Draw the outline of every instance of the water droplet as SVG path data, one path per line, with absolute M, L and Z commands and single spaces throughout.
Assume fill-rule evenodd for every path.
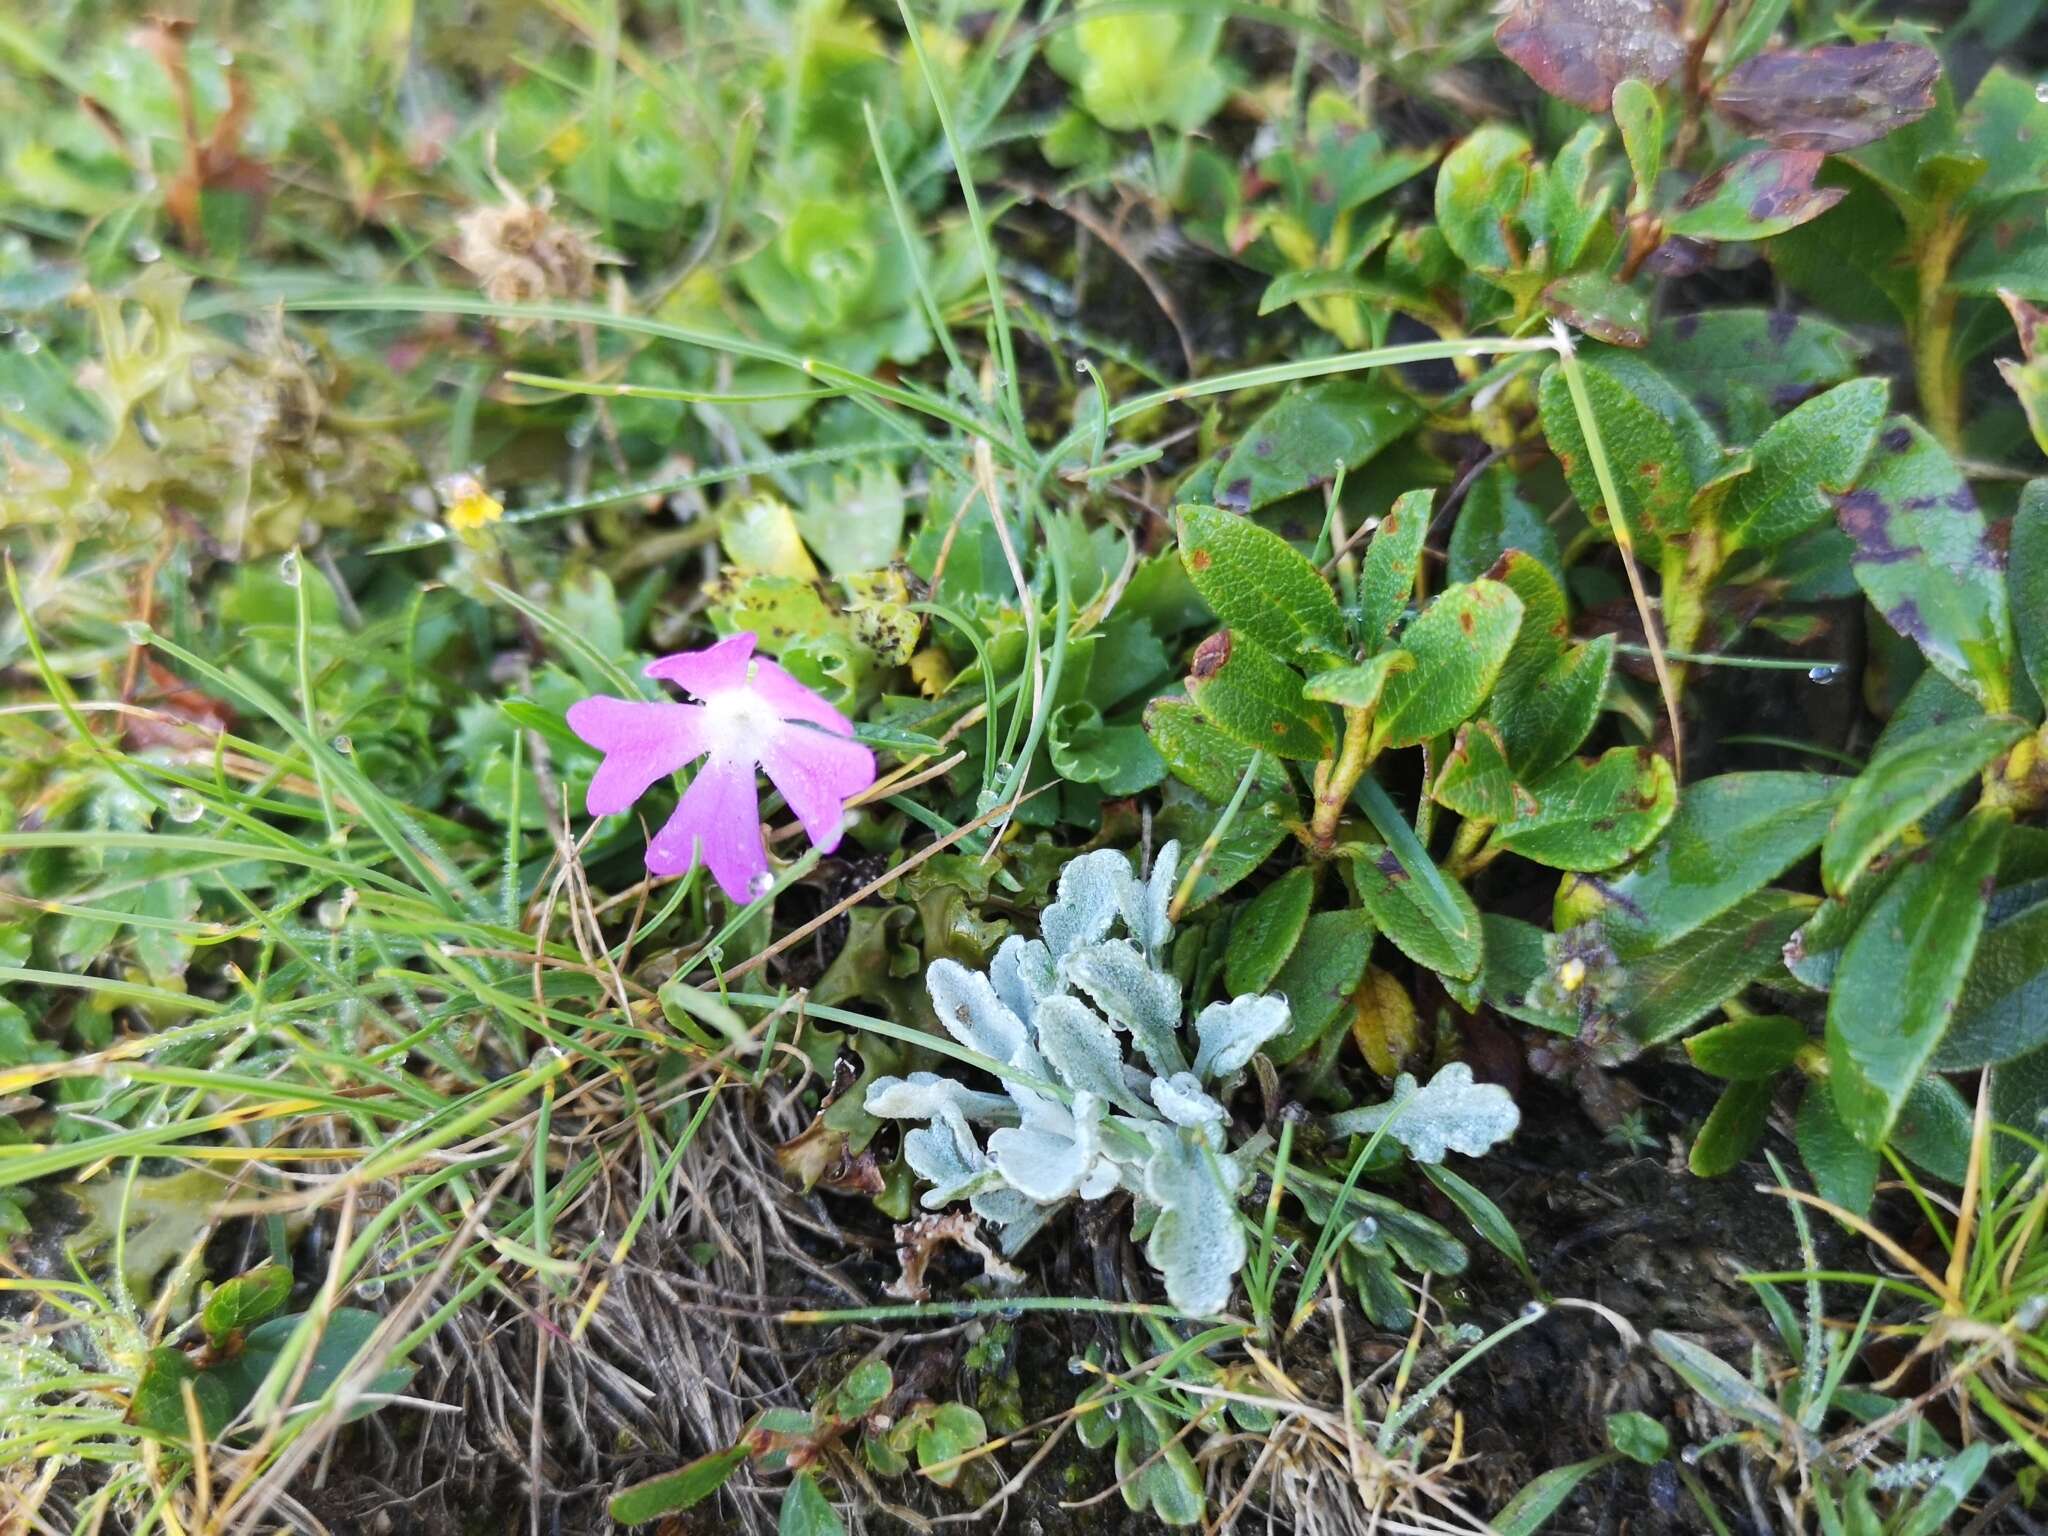
M 1078 1376 L 1087 1374 L 1087 1363 L 1080 1355 L 1072 1355 L 1066 1364 L 1070 1374 Z
M 204 813 L 204 805 L 198 798 L 181 789 L 173 789 L 166 795 L 165 806 L 167 815 L 175 822 L 187 824 L 197 821 Z
M 138 645 L 147 644 L 152 640 L 154 632 L 148 623 L 138 620 L 130 620 L 123 623 L 122 628 L 125 637 L 130 643 Z
M 154 263 L 162 257 L 162 248 L 153 240 L 146 238 L 138 238 L 130 244 L 130 254 L 135 261 L 142 264 Z
M 1532 1300 L 1524 1305 L 1521 1310 L 1521 1316 L 1528 1318 L 1541 1317 L 1547 1313 L 1548 1307 L 1542 1302 Z
M 215 61 L 220 67 L 225 68 L 231 67 L 235 61 L 235 54 L 233 50 L 225 46 L 215 48 L 214 55 Z
M 774 887 L 774 877 L 766 871 L 752 877 L 748 886 L 750 897 L 757 900 L 767 895 Z
M 295 588 L 300 585 L 301 575 L 299 552 L 295 549 L 285 553 L 279 560 L 277 568 L 277 575 L 286 585 Z
M 5 409 L 12 413 L 20 413 L 25 411 L 27 402 L 20 396 L 8 396 L 4 402 Z
M 25 355 L 32 355 L 40 351 L 42 345 L 41 338 L 33 332 L 21 329 L 14 334 L 13 343 L 17 351 Z
M 1808 673 L 1809 680 L 1816 684 L 1824 686 L 1830 685 L 1838 681 L 1844 670 L 1839 664 L 1823 664 L 1812 667 Z
M 345 924 L 349 904 L 345 899 L 330 898 L 320 902 L 315 908 L 315 919 L 321 927 L 329 931 L 337 931 Z
M 1122 1410 L 1121 1399 L 1111 1398 L 1105 1402 L 1102 1412 L 1107 1419 L 1113 1422 L 1120 1419 Z
M 1681 1453 L 1680 1458 L 1684 1465 L 1690 1467 L 1698 1465 L 1700 1453 L 1699 1448 L 1695 1446 L 1688 1446 Z
M 2037 84 L 2035 88 L 2036 100 L 2048 105 L 2048 81 L 2044 81 Z
M 331 745 L 334 751 L 343 755 L 353 755 L 354 750 L 352 739 L 348 734 L 339 734 L 332 739 Z
M 376 1300 L 384 1294 L 386 1282 L 382 1276 L 368 1276 L 358 1281 L 356 1287 L 358 1294 L 365 1299 Z

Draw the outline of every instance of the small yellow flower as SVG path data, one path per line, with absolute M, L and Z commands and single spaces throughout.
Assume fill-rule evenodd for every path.
M 1575 992 L 1586 980 L 1588 969 L 1584 960 L 1576 957 L 1566 959 L 1558 968 L 1557 977 L 1559 986 L 1567 993 Z
M 437 487 L 445 510 L 444 514 L 447 525 L 457 533 L 472 533 L 497 522 L 503 517 L 504 508 L 476 474 L 466 473 L 449 477 Z

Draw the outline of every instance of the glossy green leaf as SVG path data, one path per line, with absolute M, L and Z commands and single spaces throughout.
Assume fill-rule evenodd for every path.
M 1336 740 L 1329 707 L 1302 699 L 1302 676 L 1253 639 L 1223 630 L 1205 640 L 1196 650 L 1187 682 L 1188 693 L 1209 723 L 1241 745 L 1288 758 L 1315 760 L 1332 754 Z
M 1838 1113 L 1826 1078 L 1808 1082 L 1795 1122 L 1795 1139 L 1802 1161 L 1819 1196 L 1855 1215 L 1867 1215 L 1874 1197 L 1880 1162 L 1879 1153 L 1861 1144 Z
M 1967 1070 L 2012 1060 L 2048 1045 L 2048 900 L 2043 900 L 1984 930 L 1958 1000 L 1954 1022 L 1934 1054 L 1933 1065 L 1943 1071 Z
M 1488 705 L 1488 718 L 1498 727 L 1510 760 L 1526 776 L 1539 776 L 1565 762 L 1589 736 L 1597 722 L 1611 677 L 1616 641 L 1613 635 L 1603 635 L 1592 641 L 1563 648 L 1541 670 L 1533 673 L 1505 672 Z
M 1359 632 L 1366 644 L 1377 649 L 1391 632 L 1404 609 L 1417 578 L 1422 551 L 1431 518 L 1431 493 L 1423 489 L 1403 493 L 1378 523 L 1361 564 L 1358 581 Z
M 1941 445 L 1915 422 L 1895 416 L 1885 427 L 1854 491 L 1836 500 L 1836 522 L 1857 546 L 1852 567 L 1869 600 L 1895 631 L 1915 642 L 1935 667 L 1995 713 L 2009 706 L 2012 645 L 2002 558 L 1990 542 L 1986 522 L 1963 475 Z
M 1498 847 L 1554 868 L 1585 871 L 1610 868 L 1633 855 L 1655 838 L 1674 814 L 1677 787 L 1668 760 L 1644 748 L 1616 747 L 1590 762 L 1572 757 L 1526 786 L 1536 803 L 1535 811 L 1499 825 L 1494 840 Z
M 1695 485 L 1673 427 L 1600 365 L 1583 361 L 1581 368 L 1586 391 L 1622 503 L 1621 517 L 1629 536 L 1647 553 L 1654 553 L 1664 537 L 1684 532 Z M 1590 520 L 1603 523 L 1609 516 L 1567 382 L 1558 367 L 1545 372 L 1539 390 L 1540 417 L 1545 437 L 1563 469 L 1570 489 Z
M 952 1487 L 964 1468 L 962 1464 L 946 1465 L 989 1440 L 986 1426 L 980 1412 L 965 1404 L 954 1402 L 936 1405 L 917 1432 L 916 1453 L 919 1466 L 932 1481 L 943 1487 Z
M 1684 1045 L 1695 1066 L 1713 1076 L 1729 1080 L 1757 1080 L 1771 1078 L 1791 1065 L 1808 1040 L 1806 1025 L 1785 1015 L 1744 1015 L 1686 1037 Z
M 1613 90 L 1612 110 L 1631 169 L 1636 188 L 1635 200 L 1638 206 L 1647 207 L 1654 196 L 1662 166 L 1664 147 L 1664 116 L 1661 102 L 1652 86 L 1639 78 L 1622 80 Z
M 1497 729 L 1484 721 L 1474 721 L 1461 728 L 1430 793 L 1437 802 L 1467 819 L 1494 824 L 1506 824 L 1537 812 L 1538 804 L 1534 796 L 1517 782 Z
M 1414 656 L 1403 648 L 1379 652 L 1362 663 L 1319 673 L 1310 678 L 1303 692 L 1304 698 L 1333 704 L 1345 709 L 1371 710 L 1377 706 L 1388 678 L 1398 673 L 1413 671 L 1416 664 Z
M 1827 521 L 1836 497 L 1850 490 L 1876 441 L 1890 391 L 1886 379 L 1851 380 L 1799 406 L 1773 424 L 1754 444 L 1752 469 L 1736 481 L 1719 511 L 1721 531 L 1728 548 L 1773 548 Z
M 312 1352 L 311 1363 L 297 1389 L 296 1402 L 312 1403 L 326 1393 L 367 1347 L 384 1318 L 364 1308 L 340 1307 L 328 1316 Z M 271 1318 L 246 1332 L 243 1351 L 206 1373 L 220 1376 L 229 1386 L 239 1404 L 252 1398 L 303 1320 L 296 1314 Z M 367 1383 L 367 1393 L 381 1395 L 401 1391 L 415 1371 L 408 1363 L 390 1366 Z M 358 1415 L 371 1411 L 375 1404 L 361 1403 Z
M 1442 1162 L 1418 1162 L 1414 1164 L 1457 1208 L 1480 1236 L 1510 1260 L 1532 1290 L 1540 1290 L 1519 1236 L 1512 1223 L 1493 1200 Z
M 1180 556 L 1192 583 L 1225 628 L 1254 640 L 1279 657 L 1301 666 L 1316 657 L 1341 657 L 1347 650 L 1347 634 L 1334 592 L 1312 563 L 1280 537 L 1248 519 L 1215 508 L 1188 505 L 1178 510 Z
M 799 1472 L 785 1491 L 778 1517 L 778 1536 L 845 1536 L 845 1526 L 837 1510 L 827 1498 L 815 1477 L 810 1472 Z
M 1586 271 L 1556 279 L 1544 287 L 1542 294 L 1545 307 L 1568 325 L 1594 339 L 1617 347 L 1636 348 L 1645 344 L 1651 327 L 1649 296 L 1638 289 L 1597 272 Z
M 1681 1034 L 1780 963 L 1783 946 L 1814 906 L 1814 898 L 1767 888 L 1740 899 L 1669 944 L 1624 965 L 1624 979 L 1613 1005 L 1619 1027 L 1643 1045 L 1655 1044 Z
M 1818 218 L 1845 195 L 1840 187 L 1817 187 L 1814 181 L 1825 157 L 1818 151 L 1772 149 L 1748 152 L 1717 169 L 1691 188 L 1663 223 L 1666 234 L 1690 239 L 1719 242 L 1764 240 Z
M 1198 909 L 1256 871 L 1289 835 L 1298 818 L 1298 809 L 1285 790 L 1273 790 L 1263 775 L 1222 834 L 1194 888 L 1188 909 Z M 1159 837 L 1179 839 L 1184 849 L 1202 849 L 1223 818 L 1224 808 L 1175 779 L 1165 784 L 1154 825 Z
M 273 1315 L 288 1300 L 294 1279 L 290 1270 L 276 1263 L 268 1263 L 222 1283 L 208 1298 L 202 1312 L 202 1327 L 210 1343 L 218 1348 L 228 1344 L 234 1336 Z
M 1768 422 L 1813 394 L 1855 376 L 1864 347 L 1852 334 L 1822 319 L 1783 311 L 1756 309 L 1719 309 L 1670 317 L 1658 323 L 1644 355 L 1670 379 L 1683 379 L 1688 393 L 1732 434 L 1736 423 L 1754 419 Z
M 1416 888 L 1416 882 L 1388 848 L 1375 844 L 1347 845 L 1345 850 L 1352 858 L 1359 894 L 1377 929 L 1412 960 L 1452 978 L 1468 979 L 1478 975 L 1483 957 L 1483 930 L 1472 900 L 1455 881 L 1444 881 L 1462 927 L 1453 930 L 1440 919 L 1434 906 Z
M 1620 1458 L 1619 1453 L 1609 1452 L 1595 1457 L 1550 1469 L 1530 1481 L 1493 1517 L 1489 1527 L 1500 1536 L 1535 1536 L 1587 1478 L 1615 1464 Z
M 1230 512 L 1246 512 L 1331 481 L 1339 468 L 1356 469 L 1410 431 L 1421 420 L 1421 406 L 1388 384 L 1364 377 L 1338 377 L 1311 384 L 1284 396 L 1252 422 L 1216 476 L 1215 500 Z
M 1244 905 L 1230 928 L 1225 963 L 1226 985 L 1233 996 L 1266 992 L 1296 946 L 1309 917 L 1314 885 L 1312 870 L 1299 865 L 1276 880 Z
M 1827 889 L 1837 892 L 1847 889 L 1871 862 L 1931 809 L 1975 777 L 1990 762 L 2026 734 L 2024 723 L 2007 717 L 1979 717 L 1909 737 L 1888 751 L 1880 752 L 1847 788 L 1822 844 L 1821 871 Z
M 1371 917 L 1355 908 L 1318 913 L 1308 920 L 1299 943 L 1271 985 L 1271 990 L 1287 999 L 1290 1017 L 1288 1027 L 1263 1048 L 1274 1063 L 1285 1066 L 1316 1046 L 1346 1016 L 1351 996 L 1365 973 L 1375 932 Z
M 1190 700 L 1170 697 L 1153 700 L 1145 710 L 1144 729 L 1172 776 L 1219 806 L 1229 803 L 1252 760 L 1253 751 L 1210 725 Z M 1252 800 L 1292 798 L 1286 769 L 1269 755 L 1263 759 L 1251 796 Z
M 2007 822 L 2003 815 L 1980 812 L 1951 828 L 1916 859 L 1884 893 L 1844 948 L 1829 1001 L 1827 1033 L 1831 1085 L 1840 1116 L 1865 1146 L 1880 1146 L 1950 1023 L 1983 925 L 1988 889 Z
M 1562 567 L 1559 545 L 1541 510 L 1522 494 L 1512 473 L 1504 466 L 1495 466 L 1473 479 L 1459 508 L 1447 549 L 1447 577 L 1450 582 L 1465 582 L 1485 574 L 1511 549 L 1526 552 L 1556 576 Z
M 1729 1416 L 1765 1430 L 1776 1439 L 1795 1434 L 1802 1449 L 1813 1455 L 1822 1451 L 1817 1439 L 1788 1421 L 1776 1402 L 1727 1362 L 1687 1338 L 1656 1329 L 1648 1336 L 1652 1352 L 1713 1406 Z
M 1514 222 L 1529 188 L 1532 171 L 1532 149 L 1527 139 L 1518 131 L 1496 124 L 1485 124 L 1468 134 L 1445 158 L 1440 167 L 1435 192 L 1436 221 L 1443 238 L 1463 264 L 1479 273 L 1502 274 L 1520 265 Z
M 1373 723 L 1372 740 L 1376 749 L 1411 745 L 1448 732 L 1478 710 L 1495 683 L 1519 627 L 1523 605 L 1513 591 L 1497 582 L 1482 580 L 1445 590 L 1401 634 L 1400 645 L 1417 658 L 1414 670 L 1389 676 Z
M 1625 1456 L 1643 1465 L 1653 1465 L 1665 1459 L 1670 1453 L 1670 1434 L 1662 1423 L 1646 1414 L 1634 1410 L 1608 1414 L 1606 1422 L 1610 1443 Z
M 184 1447 L 193 1441 L 183 1394 L 184 1383 L 191 1383 L 203 1433 L 210 1439 L 224 1429 L 246 1397 L 236 1395 L 216 1372 L 199 1370 L 182 1350 L 167 1345 L 150 1350 L 130 1400 L 127 1422 Z
M 1718 1177 L 1733 1170 L 1754 1150 L 1765 1130 L 1772 1097 L 1772 1082 L 1768 1079 L 1743 1079 L 1730 1082 L 1697 1132 L 1688 1156 L 1689 1171 L 1697 1177 Z
M 2036 194 L 2048 180 L 2048 103 L 2042 102 L 2036 82 L 2000 62 L 1987 71 L 1961 115 L 1961 129 L 1970 146 L 1985 162 L 1985 174 L 1970 190 L 1970 202 L 1982 206 Z
M 2007 575 L 2018 649 L 2037 694 L 2048 699 L 2048 479 L 2035 479 L 2024 488 L 2011 526 Z
M 747 1458 L 750 1450 L 743 1444 L 702 1456 L 678 1469 L 632 1484 L 615 1495 L 609 1503 L 610 1518 L 623 1525 L 639 1525 L 688 1508 L 717 1492 Z
M 1096 706 L 1082 700 L 1062 706 L 1054 712 L 1048 745 L 1055 769 L 1068 781 L 1097 785 L 1105 795 L 1128 796 L 1155 786 L 1166 773 L 1165 764 L 1138 724 L 1106 724 Z
M 1629 868 L 1614 874 L 1567 879 L 1559 893 L 1559 921 L 1567 925 L 1597 911 L 1611 944 L 1624 959 L 1650 952 L 1687 935 L 1782 874 L 1817 847 L 1847 781 L 1832 776 L 1784 772 L 1724 774 L 1688 785 L 1662 835 Z

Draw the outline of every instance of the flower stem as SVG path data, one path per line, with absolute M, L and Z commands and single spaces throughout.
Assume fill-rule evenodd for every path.
M 1954 333 L 1957 297 L 1947 286 L 1950 268 L 1965 231 L 1965 222 L 1944 211 L 1914 243 L 1918 295 L 1911 336 L 1916 386 L 1923 416 L 1936 438 L 1953 453 L 1960 451 L 1962 435 L 1961 369 L 1955 354 Z

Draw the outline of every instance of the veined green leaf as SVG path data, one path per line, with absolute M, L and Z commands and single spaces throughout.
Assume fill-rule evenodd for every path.
M 1388 848 L 1375 844 L 1354 844 L 1342 850 L 1351 855 L 1360 897 L 1378 930 L 1414 961 L 1453 978 L 1468 979 L 1479 973 L 1483 957 L 1483 928 L 1471 899 L 1455 881 L 1443 882 L 1464 925 L 1462 932 L 1451 929 L 1439 920 L 1434 904 L 1415 888 L 1417 882 Z
M 1571 757 L 1527 786 L 1536 803 L 1535 811 L 1500 825 L 1495 834 L 1496 845 L 1539 863 L 1570 871 L 1607 869 L 1632 855 L 1652 840 L 1671 818 L 1676 802 L 1676 783 L 1668 760 L 1644 748 L 1615 747 L 1591 763 Z
M 1340 667 L 1313 675 L 1302 692 L 1305 698 L 1328 703 L 1347 709 L 1371 710 L 1377 706 L 1388 678 L 1397 673 L 1412 671 L 1416 664 L 1414 656 L 1404 649 L 1398 648 L 1381 652 L 1356 665 Z
M 1187 684 L 1190 697 L 1212 725 L 1244 746 L 1290 758 L 1316 760 L 1331 755 L 1335 749 L 1335 731 L 1328 706 L 1302 699 L 1303 678 L 1255 640 L 1224 629 L 1203 642 L 1195 651 Z
M 1674 941 L 1625 965 L 1625 978 L 1612 1005 L 1620 1028 L 1646 1046 L 1676 1037 L 1780 963 L 1784 943 L 1816 904 L 1813 897 L 1767 888 L 1739 900 Z
M 1231 928 L 1226 953 L 1226 984 L 1233 997 L 1266 992 L 1300 940 L 1309 916 L 1314 884 L 1312 871 L 1304 866 L 1296 866 L 1244 904 Z
M 1312 563 L 1279 536 L 1245 518 L 1211 507 L 1185 506 L 1178 511 L 1180 555 L 1191 581 L 1226 629 L 1250 637 L 1284 660 L 1304 665 L 1320 657 L 1341 658 L 1347 651 L 1346 629 L 1334 592 Z
M 1358 587 L 1359 629 L 1364 642 L 1375 649 L 1384 643 L 1400 616 L 1414 587 L 1431 514 L 1431 493 L 1426 490 L 1412 490 L 1401 495 L 1376 527 L 1360 569 Z
M 1911 736 L 1890 751 L 1880 753 L 1847 788 L 1822 844 L 1821 871 L 1826 888 L 1835 893 L 1849 888 L 1872 859 L 1898 839 L 1903 832 L 2027 733 L 2024 723 L 2007 717 L 1982 717 Z
M 1684 453 L 1672 426 L 1599 365 L 1585 361 L 1581 366 L 1586 391 L 1622 501 L 1620 516 L 1629 536 L 1646 555 L 1654 555 L 1665 536 L 1681 534 L 1688 524 L 1688 510 L 1695 487 Z M 1554 366 L 1545 373 L 1539 391 L 1540 416 L 1545 436 L 1563 469 L 1572 492 L 1589 519 L 1599 523 L 1612 515 L 1601 492 L 1565 376 Z
M 1876 441 L 1888 398 L 1888 382 L 1880 377 L 1847 382 L 1799 406 L 1768 428 L 1754 444 L 1752 469 L 1735 481 L 1720 509 L 1721 532 L 1728 548 L 1775 547 L 1827 521 L 1835 497 L 1850 490 Z
M 1407 433 L 1421 418 L 1421 409 L 1411 398 L 1383 382 L 1372 378 L 1339 377 L 1319 381 L 1282 397 L 1251 423 L 1217 475 L 1215 495 L 1220 505 L 1233 512 L 1251 511 L 1331 480 L 1340 468 L 1355 469 Z
M 1482 580 L 1445 590 L 1401 633 L 1401 647 L 1417 658 L 1414 670 L 1389 676 L 1372 726 L 1375 748 L 1407 746 L 1444 734 L 1468 718 L 1482 705 L 1497 679 L 1522 619 L 1522 601 L 1501 583 Z

